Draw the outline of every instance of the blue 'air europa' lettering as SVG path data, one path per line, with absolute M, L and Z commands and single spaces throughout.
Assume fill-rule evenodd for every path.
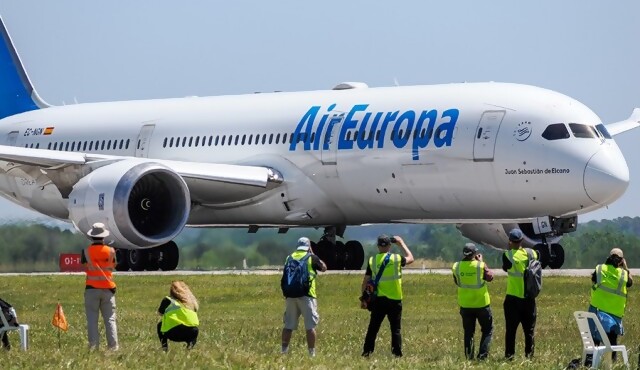
M 303 116 L 294 131 L 289 150 L 294 152 L 300 144 L 304 151 L 315 150 L 342 150 L 382 148 L 390 143 L 400 150 L 410 145 L 413 160 L 419 160 L 419 150 L 427 147 L 431 141 L 435 147 L 451 146 L 455 128 L 459 115 L 459 110 L 454 108 L 445 110 L 440 114 L 436 109 L 419 112 L 413 110 L 385 112 L 375 112 L 367 111 L 369 104 L 360 104 L 352 106 L 348 112 L 335 110 L 337 104 L 331 104 L 321 114 L 322 106 L 312 106 Z

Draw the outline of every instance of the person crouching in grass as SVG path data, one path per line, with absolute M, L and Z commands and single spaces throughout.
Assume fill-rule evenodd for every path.
M 162 300 L 157 312 L 162 315 L 162 319 L 157 326 L 157 333 L 162 346 L 163 351 L 168 351 L 168 340 L 187 343 L 187 349 L 192 349 L 196 344 L 199 331 L 198 329 L 199 323 L 197 312 L 199 308 L 198 302 L 186 283 L 179 281 L 174 281 L 171 285 L 169 295 Z

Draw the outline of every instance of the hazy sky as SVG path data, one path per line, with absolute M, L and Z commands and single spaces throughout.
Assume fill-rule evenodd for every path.
M 61 0 L 53 1 L 1 0 L 0 11 L 36 89 L 47 102 L 55 105 L 102 101 L 251 93 L 257 91 L 289 91 L 327 89 L 342 81 L 361 81 L 373 86 L 406 85 L 487 81 L 524 83 L 556 90 L 579 100 L 594 110 L 606 124 L 627 118 L 635 107 L 640 107 L 640 1 L 539 0 L 525 3 L 518 1 L 416 1 L 412 2 L 340 1 L 174 1 L 161 0 L 111 1 Z M 631 182 L 626 194 L 610 207 L 581 217 L 579 221 L 640 215 L 640 128 L 615 137 L 629 164 Z M 7 205 L 0 212 L 0 220 L 32 214 Z

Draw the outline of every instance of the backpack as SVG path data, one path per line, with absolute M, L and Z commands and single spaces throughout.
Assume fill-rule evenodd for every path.
M 18 326 L 17 317 L 15 310 L 9 303 L 0 298 L 0 308 L 7 321 L 10 326 Z M 3 325 L 2 321 L 0 321 L 0 327 L 4 326 Z
M 281 287 L 283 295 L 288 298 L 299 298 L 308 295 L 311 284 L 307 260 L 312 256 L 308 252 L 304 257 L 299 260 L 294 259 L 291 255 L 288 256 L 284 266 L 283 275 L 281 281 Z
M 529 248 L 525 248 L 527 254 L 528 260 L 528 264 L 524 271 L 524 294 L 525 298 L 531 298 L 535 299 L 541 291 L 542 287 L 542 267 L 540 261 L 534 258 L 532 250 Z

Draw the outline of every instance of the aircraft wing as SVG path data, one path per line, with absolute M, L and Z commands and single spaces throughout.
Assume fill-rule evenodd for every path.
M 49 183 L 56 185 L 63 196 L 69 193 L 76 182 L 81 178 L 96 169 L 116 162 L 129 159 L 138 160 L 144 160 L 165 165 L 180 175 L 185 181 L 190 190 L 192 201 L 202 204 L 214 204 L 234 202 L 250 198 L 280 185 L 283 181 L 282 175 L 276 170 L 267 167 L 225 164 L 188 162 L 105 155 L 76 152 L 68 152 L 7 146 L 0 145 L 0 170 L 13 177 L 29 178 L 35 180 L 37 184 L 43 186 Z
M 635 108 L 629 118 L 625 120 L 613 123 L 606 125 L 607 131 L 613 136 L 626 131 L 636 128 L 640 126 L 640 108 Z

